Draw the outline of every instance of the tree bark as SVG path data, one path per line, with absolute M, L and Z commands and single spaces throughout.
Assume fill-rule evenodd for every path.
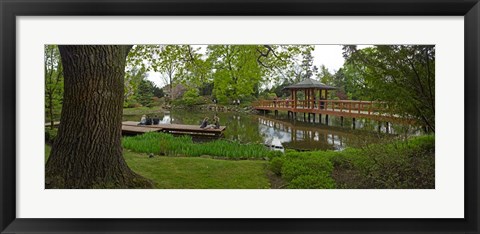
M 151 182 L 133 172 L 128 166 L 123 158 L 121 142 L 121 126 L 123 106 L 124 82 L 124 72 L 127 54 L 132 46 L 104 46 L 81 45 L 77 46 L 59 46 L 64 72 L 64 93 L 63 104 L 58 135 L 53 145 L 52 151 L 46 165 L 46 188 L 148 188 L 152 186 Z

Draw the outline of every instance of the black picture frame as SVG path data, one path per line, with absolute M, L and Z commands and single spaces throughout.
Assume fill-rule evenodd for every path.
M 479 68 L 480 5 L 477 0 L 340 0 L 335 1 L 327 0 L 232 0 L 228 1 L 216 0 L 146 0 L 137 2 L 133 0 L 104 0 L 100 1 L 78 0 L 61 1 L 55 0 L 0 0 L 1 21 L 0 74 L 0 114 L 0 165 L 1 169 L 0 178 L 0 227 L 1 233 L 122 233 L 246 233 L 361 233 L 479 233 L 479 177 L 478 142 Z M 16 64 L 16 16 L 56 16 L 58 15 L 114 16 L 187 15 L 276 15 L 282 16 L 297 15 L 357 15 L 389 15 L 464 16 L 465 22 L 465 157 L 465 218 L 461 219 L 24 219 L 16 218 Z

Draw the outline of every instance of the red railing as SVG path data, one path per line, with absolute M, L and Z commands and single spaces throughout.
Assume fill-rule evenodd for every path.
M 385 102 L 371 101 L 342 100 L 276 100 L 275 100 L 261 100 L 253 103 L 253 107 L 265 107 L 271 109 L 288 109 L 292 111 L 299 110 L 311 110 L 328 111 L 332 111 L 365 114 L 375 114 L 386 113 L 387 105 Z

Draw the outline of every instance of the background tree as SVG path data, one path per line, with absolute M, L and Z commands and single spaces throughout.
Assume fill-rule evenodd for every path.
M 292 80 L 288 73 L 292 63 L 298 63 L 301 55 L 313 50 L 314 46 L 294 45 L 215 45 L 207 47 L 208 60 L 211 64 L 213 72 L 214 84 L 213 94 L 221 101 L 226 102 L 229 100 L 253 95 L 258 96 L 261 88 L 270 83 L 275 84 L 284 83 L 284 80 Z
M 98 46 L 88 45 L 68 46 L 59 46 L 64 72 L 64 99 L 58 135 L 54 142 L 51 153 L 46 165 L 46 178 L 45 182 L 47 188 L 119 188 L 152 187 L 151 183 L 131 170 L 127 165 L 122 155 L 121 136 L 121 127 L 124 91 L 124 80 L 126 57 L 131 46 L 112 46 L 106 45 Z
M 164 93 L 162 89 L 155 85 L 154 84 L 153 91 L 153 96 L 160 98 L 164 97 Z
M 57 45 L 45 45 L 44 51 L 44 55 L 45 89 L 45 104 L 46 116 L 49 121 L 50 119 L 50 128 L 53 129 L 54 127 L 54 122 L 60 115 L 61 108 L 62 104 L 63 94 L 63 69 L 60 56 Z
M 253 94 L 255 90 L 254 87 L 261 82 L 263 73 L 262 69 L 257 62 L 257 49 L 255 45 L 214 45 L 208 46 L 209 58 L 215 70 L 213 75 L 214 79 L 214 85 L 213 92 L 220 102 L 225 103 Z
M 144 106 L 149 106 L 151 103 L 154 96 L 154 88 L 155 86 L 152 81 L 146 79 L 142 79 L 139 86 L 137 94 L 137 99 L 141 105 L 142 104 Z
M 126 68 L 125 75 L 124 86 L 125 84 L 124 93 L 124 107 L 130 107 L 130 104 L 135 103 L 136 103 L 136 95 L 138 91 L 138 89 L 142 81 L 146 76 L 146 74 L 145 69 L 141 66 L 134 66 Z
M 319 81 L 327 85 L 334 85 L 334 77 L 330 72 L 325 66 L 326 65 L 321 65 L 319 71 L 316 75 L 317 75 Z
M 314 70 L 318 70 L 313 65 L 313 55 L 310 53 L 312 52 L 311 50 L 307 50 L 302 53 L 303 61 L 302 59 L 301 68 L 302 72 L 301 74 L 302 80 L 307 79 L 311 79 L 314 75 Z
M 388 107 L 391 112 L 405 116 L 414 117 L 426 127 L 427 131 L 435 131 L 435 46 L 427 45 L 383 45 L 379 46 L 369 47 L 358 51 L 355 46 L 344 46 L 344 55 L 351 66 L 359 76 L 351 78 L 357 80 L 361 85 L 357 85 L 363 97 L 367 97 L 371 100 L 380 100 L 388 102 Z
M 177 80 L 179 76 L 180 71 L 184 65 L 182 57 L 182 52 L 181 45 L 165 45 L 160 48 L 158 59 L 153 59 L 152 65 L 155 72 L 161 72 L 161 76 L 165 85 L 169 85 L 169 93 L 172 93 L 173 86 L 177 83 Z

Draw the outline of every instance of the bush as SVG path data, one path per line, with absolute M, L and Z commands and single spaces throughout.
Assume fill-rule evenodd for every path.
M 272 92 L 268 93 L 265 93 L 264 95 L 264 99 L 269 100 L 273 100 L 278 96 L 274 93 L 270 93 Z
M 333 170 L 333 165 L 327 158 L 308 155 L 304 155 L 306 156 L 302 156 L 294 158 L 287 158 L 283 164 L 281 172 L 283 178 L 288 181 L 291 181 L 298 177 L 305 175 L 320 176 L 324 176 L 324 173 L 330 174 Z
M 284 162 L 283 158 L 277 157 L 275 158 L 274 158 L 270 161 L 269 168 L 271 171 L 277 175 L 281 175 L 281 171 L 283 166 L 283 162 Z
M 130 101 L 125 103 L 124 104 L 124 108 L 137 108 L 142 106 L 141 104 L 135 101 Z
M 435 187 L 435 155 L 434 157 L 435 141 L 434 136 L 422 136 L 413 138 L 405 142 L 396 142 L 388 144 L 379 144 L 371 145 L 361 149 L 348 149 L 331 158 L 337 170 L 341 172 L 349 171 L 353 174 L 358 175 L 356 180 L 342 181 L 341 183 L 348 188 L 363 188 L 394 189 L 417 188 L 426 189 Z
M 386 145 L 375 145 L 366 148 L 359 152 L 359 156 L 353 161 L 355 168 L 359 170 L 363 176 L 364 180 L 363 182 L 364 186 L 375 188 L 435 188 L 435 175 L 434 136 L 422 136 L 410 140 L 406 142 L 399 142 Z
M 435 141 L 434 136 L 422 136 L 403 141 L 395 142 L 388 144 L 375 144 L 359 149 L 349 148 L 343 151 L 322 151 L 300 152 L 287 150 L 285 156 L 273 158 L 269 165 L 269 169 L 276 174 L 281 176 L 288 184 L 288 188 L 333 188 L 337 185 L 343 188 L 371 188 L 384 189 L 413 188 L 435 188 Z
M 299 176 L 294 179 L 289 183 L 288 188 L 295 189 L 303 189 L 307 188 L 312 189 L 334 189 L 335 187 L 335 182 L 328 173 L 324 172 L 322 172 L 315 175 L 303 175 Z
M 286 156 L 274 157 L 269 164 L 269 169 L 274 173 L 282 176 L 282 179 L 286 181 L 288 185 L 287 188 L 306 189 L 320 189 L 335 188 L 335 181 L 332 179 L 331 174 L 333 170 L 333 166 L 328 157 L 319 156 L 317 152 L 305 152 L 287 151 Z
M 200 97 L 197 89 L 188 89 L 190 90 L 186 91 L 184 95 L 181 100 L 182 100 L 182 103 L 188 106 L 191 106 L 196 105 Z

